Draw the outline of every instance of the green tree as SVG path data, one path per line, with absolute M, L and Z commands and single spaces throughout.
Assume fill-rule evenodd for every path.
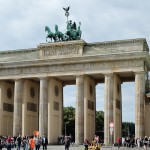
M 126 137 L 130 136 L 128 137 L 134 137 L 135 133 L 135 124 L 131 122 L 123 122 L 122 125 L 122 136 Z
M 71 134 L 74 138 L 75 136 L 75 108 L 74 108 L 70 106 L 71 107 L 64 107 L 64 119 L 63 117 L 64 123 L 63 134 L 65 134 L 65 126 L 66 128 L 66 134 L 69 135 Z M 96 111 L 96 134 L 100 136 L 102 139 L 104 136 L 104 112 L 102 111 Z M 131 137 L 133 137 L 135 134 L 135 124 L 131 122 L 122 122 L 122 136 L 127 137 L 129 135 Z
M 75 108 L 71 107 L 64 107 L 64 124 L 63 128 L 64 126 L 63 130 L 64 136 L 66 131 L 67 136 L 68 135 L 70 135 L 71 134 L 74 138 L 75 134 Z M 103 138 L 104 130 L 104 112 L 102 111 L 96 111 L 96 134 L 97 134 L 102 138 Z
M 104 112 L 102 111 L 96 111 L 96 134 L 99 135 L 103 140 L 104 136 Z
M 71 134 L 74 138 L 75 134 L 75 108 L 74 108 L 70 106 L 71 107 L 64 107 L 64 119 L 63 117 L 64 121 L 64 127 L 63 131 L 64 135 L 66 131 L 66 135 L 70 135 Z

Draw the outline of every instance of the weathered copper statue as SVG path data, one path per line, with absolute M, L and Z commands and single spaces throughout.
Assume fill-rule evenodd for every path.
M 46 39 L 46 43 L 47 42 L 47 38 L 50 38 L 51 39 L 51 43 L 53 38 L 54 42 L 56 42 L 55 34 L 52 32 L 51 31 L 49 27 L 47 26 L 45 26 L 45 31 L 48 32 Z
M 65 35 L 61 32 L 58 30 L 58 25 L 55 25 L 55 36 L 57 41 L 65 41 Z
M 45 26 L 45 31 L 49 32 L 48 33 L 46 38 L 46 42 L 47 42 L 47 38 L 49 38 L 52 40 L 48 42 L 57 42 L 64 41 L 77 40 L 81 39 L 82 31 L 80 29 L 81 23 L 80 21 L 78 26 L 79 27 L 77 27 L 75 22 L 72 23 L 72 20 L 68 20 L 69 12 L 69 8 L 71 7 L 66 7 L 68 8 L 63 8 L 65 11 L 65 15 L 67 18 L 67 23 L 66 32 L 64 33 L 60 32 L 58 28 L 58 25 L 55 25 L 55 33 L 51 32 L 50 28 L 47 26 Z

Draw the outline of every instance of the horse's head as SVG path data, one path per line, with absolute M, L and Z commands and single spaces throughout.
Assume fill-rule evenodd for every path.
M 50 28 L 47 26 L 45 26 L 45 31 L 46 31 L 50 32 Z

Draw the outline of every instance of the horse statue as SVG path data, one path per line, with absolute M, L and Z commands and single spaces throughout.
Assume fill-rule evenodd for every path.
M 74 40 L 81 39 L 81 35 L 82 33 L 80 29 L 80 27 L 81 23 L 80 22 L 78 28 L 76 28 L 76 24 L 74 21 L 73 25 L 71 20 L 67 22 L 67 28 L 66 35 L 70 38 L 67 40 Z
M 58 25 L 55 25 L 55 32 L 56 40 L 59 41 L 66 41 L 65 35 L 61 32 L 58 30 Z
M 52 43 L 52 40 L 55 42 L 67 41 L 74 40 L 80 40 L 81 38 L 81 36 L 82 32 L 80 28 L 81 24 L 81 23 L 80 21 L 78 26 L 77 28 L 75 21 L 73 24 L 71 20 L 68 21 L 67 22 L 67 31 L 64 33 L 60 32 L 58 28 L 58 25 L 55 25 L 55 33 L 51 32 L 50 28 L 47 26 L 45 26 L 45 31 L 49 32 L 48 33 L 46 38 L 46 42 L 47 42 L 47 38 L 50 38 Z
M 77 31 L 78 39 L 81 39 L 82 32 L 80 28 L 81 24 L 81 23 L 80 21 L 78 27 L 76 31 Z
M 54 33 L 52 32 L 51 31 L 49 27 L 47 26 L 45 26 L 45 31 L 49 32 L 48 33 L 46 38 L 46 42 L 47 42 L 47 38 L 50 38 L 51 39 L 51 43 L 53 38 L 54 42 L 56 42 L 56 38 Z

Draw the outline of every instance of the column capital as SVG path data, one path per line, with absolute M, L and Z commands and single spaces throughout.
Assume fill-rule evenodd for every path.
M 114 76 L 114 73 L 112 72 L 108 72 L 110 73 L 106 73 L 103 75 L 108 77 L 109 76 Z
M 146 74 L 146 71 L 144 70 L 140 70 L 142 71 L 134 71 L 134 74 Z
M 25 79 L 21 78 L 14 78 L 14 81 L 23 81 Z
M 86 77 L 86 75 L 84 74 L 76 74 L 74 75 L 77 79 L 77 77 Z
M 50 78 L 46 76 L 41 76 L 43 77 L 37 77 L 41 80 L 49 80 Z

